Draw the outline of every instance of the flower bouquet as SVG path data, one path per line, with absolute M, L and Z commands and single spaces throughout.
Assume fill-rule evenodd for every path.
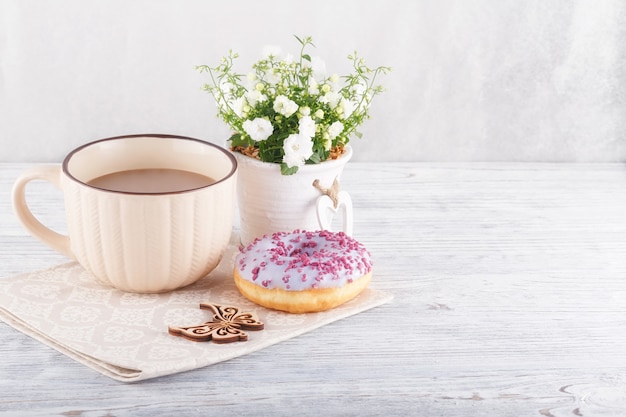
M 267 48 L 263 58 L 252 65 L 252 71 L 245 75 L 234 70 L 234 61 L 239 55 L 231 50 L 216 68 L 201 64 L 197 69 L 210 75 L 210 83 L 204 84 L 204 89 L 211 93 L 217 104 L 219 118 L 225 121 L 235 132 L 229 139 L 232 150 L 266 162 L 280 164 L 282 175 L 290 175 L 296 173 L 299 167 L 341 157 L 352 135 L 361 136 L 358 128 L 369 116 L 369 107 L 374 97 L 383 91 L 382 86 L 376 84 L 377 75 L 389 72 L 390 67 L 369 68 L 356 52 L 348 56 L 353 68 L 352 73 L 342 76 L 335 74 L 326 76 L 324 61 L 305 52 L 306 48 L 314 45 L 311 37 L 295 37 L 300 44 L 299 56 L 283 55 L 275 48 Z

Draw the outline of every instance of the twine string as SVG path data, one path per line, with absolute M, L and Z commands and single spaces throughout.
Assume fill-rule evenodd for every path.
M 333 202 L 334 209 L 337 209 L 339 204 L 338 195 L 340 190 L 338 178 L 336 177 L 333 182 L 332 186 L 329 188 L 325 188 L 320 185 L 320 179 L 315 179 L 312 185 L 319 190 L 322 194 L 330 197 Z

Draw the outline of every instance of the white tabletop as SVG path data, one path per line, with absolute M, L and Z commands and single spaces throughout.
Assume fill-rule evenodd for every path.
M 252 354 L 201 369 L 133 384 L 116 383 L 0 322 L 0 415 L 166 416 L 171 415 L 318 415 L 531 416 L 626 416 L 626 168 L 625 164 L 403 163 L 352 163 L 346 167 L 341 187 L 351 193 L 355 208 L 355 237 L 368 247 L 375 261 L 372 286 L 395 294 L 392 302 Z M 0 164 L 0 278 L 67 262 L 67 258 L 53 252 L 28 235 L 10 209 L 10 190 L 14 179 L 30 164 Z M 48 184 L 34 184 L 29 189 L 29 202 L 44 222 L 64 231 L 61 194 Z

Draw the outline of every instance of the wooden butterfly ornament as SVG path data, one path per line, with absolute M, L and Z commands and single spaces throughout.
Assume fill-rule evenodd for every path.
M 186 339 L 199 342 L 204 341 L 212 341 L 215 343 L 229 343 L 239 341 L 247 341 L 248 335 L 242 330 L 247 330 L 256 331 L 263 330 L 264 324 L 253 313 L 243 312 L 238 307 L 228 306 L 222 306 L 215 304 L 205 303 L 201 303 L 199 308 L 211 310 L 214 314 L 212 320 L 199 325 L 184 327 L 179 327 L 169 326 L 168 330 L 170 334 L 186 338 Z

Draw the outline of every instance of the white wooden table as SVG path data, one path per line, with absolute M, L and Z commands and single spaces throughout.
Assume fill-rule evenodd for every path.
M 393 302 L 258 352 L 207 368 L 133 384 L 123 384 L 109 379 L 0 323 L 0 415 L 122 416 L 293 415 L 546 416 L 626 416 L 626 166 L 622 164 L 501 164 L 350 163 L 345 170 L 342 186 L 352 194 L 356 211 L 355 236 L 371 250 L 376 265 L 372 286 L 395 294 Z M 31 238 L 10 211 L 10 190 L 15 177 L 29 164 L 0 164 L 0 278 L 68 261 Z M 50 185 L 33 185 L 30 200 L 41 219 L 63 231 L 62 198 Z

